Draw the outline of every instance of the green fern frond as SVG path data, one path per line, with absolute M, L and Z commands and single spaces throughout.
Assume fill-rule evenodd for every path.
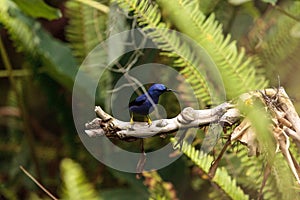
M 64 186 L 62 193 L 64 199 L 82 200 L 83 199 L 95 200 L 99 200 L 99 198 L 95 190 L 92 186 L 92 185 L 88 183 L 86 179 L 83 171 L 80 165 L 76 163 L 70 159 L 63 159 L 61 163 L 61 168 L 62 178 Z
M 63 85 L 69 88 L 73 87 L 73 81 L 77 70 L 76 68 L 77 64 L 71 53 L 70 49 L 63 44 L 59 41 L 55 39 L 51 36 L 41 27 L 40 23 L 22 13 L 22 12 L 13 1 L 9 0 L 2 0 L 0 3 L 0 22 L 8 32 L 10 37 L 14 43 L 17 50 L 22 52 L 29 57 L 44 66 L 48 74 L 58 81 Z
M 227 171 L 224 167 L 219 167 L 221 168 L 218 168 L 215 175 L 211 181 L 215 184 L 229 197 L 233 199 L 239 199 L 237 200 L 245 199 L 249 199 L 249 196 L 244 193 L 242 189 L 238 186 L 237 185 L 236 180 L 229 175 Z M 208 174 L 211 164 L 214 160 L 212 156 L 206 154 L 201 151 L 197 150 L 191 145 L 184 142 L 182 148 L 182 152 L 188 157 L 200 168 L 207 174 Z M 177 140 L 173 139 L 172 141 L 175 145 L 176 141 Z
M 256 72 L 255 67 L 252 62 L 252 58 L 246 57 L 243 47 L 239 52 L 235 41 L 231 41 L 230 35 L 225 37 L 222 32 L 222 26 L 215 19 L 214 13 L 207 18 L 200 10 L 197 0 L 179 0 L 173 1 L 163 0 L 159 0 L 158 3 L 171 21 L 179 30 L 192 38 L 202 47 L 206 50 L 218 68 L 223 79 L 228 98 L 232 98 L 244 92 L 265 87 L 268 84 L 264 77 Z M 179 12 L 174 12 L 175 10 Z
M 142 29 L 157 45 L 163 52 L 162 54 L 175 59 L 174 66 L 182 69 L 181 74 L 186 77 L 189 77 L 189 82 L 195 91 L 198 91 L 196 95 L 200 103 L 206 105 L 211 103 L 210 96 L 210 90 L 206 80 L 205 75 L 198 72 L 199 70 L 198 68 L 201 64 L 197 58 L 197 54 L 193 53 L 191 48 L 179 35 L 174 32 L 169 32 L 167 24 L 161 21 L 161 14 L 157 6 L 153 1 L 151 5 L 147 0 L 114 0 L 117 4 L 127 12 L 133 12 L 138 21 L 139 26 L 143 28 Z M 201 91 L 198 89 L 201 88 Z
M 259 144 L 261 154 L 259 158 L 246 158 L 245 153 L 241 160 L 244 168 L 248 170 L 254 174 L 248 179 L 255 185 L 262 184 L 263 182 L 261 177 L 265 176 L 264 171 L 269 169 L 265 167 L 270 167 L 271 171 L 266 185 L 263 189 L 263 195 L 265 200 L 266 196 L 271 199 L 275 197 L 278 199 L 295 199 L 297 195 L 295 190 L 296 186 L 296 180 L 293 176 L 291 171 L 287 165 L 287 163 L 285 159 L 281 153 L 276 153 L 276 142 L 274 138 L 274 133 L 269 129 L 270 119 L 271 117 L 265 112 L 265 108 L 252 98 L 253 102 L 251 107 L 240 104 L 239 108 L 242 113 L 251 121 L 251 125 L 256 134 L 256 138 Z M 256 184 L 255 183 L 255 179 L 260 181 Z M 260 175 L 256 171 L 262 171 Z M 261 158 L 262 162 L 258 162 Z M 263 170 L 259 170 L 260 166 Z M 253 159 L 257 159 L 258 161 L 252 160 Z M 260 163 L 266 163 L 263 165 Z
M 262 160 L 257 157 L 251 157 L 248 155 L 248 151 L 245 147 L 241 147 L 243 148 L 236 153 L 236 157 L 239 161 L 243 167 L 239 173 L 239 175 L 237 179 L 239 183 L 240 184 L 244 187 L 250 189 L 257 191 L 258 191 L 262 182 L 263 178 L 263 172 L 262 170 L 264 165 L 263 164 Z
M 213 11 L 216 6 L 220 1 L 221 0 L 200 0 L 199 3 L 199 7 L 202 13 L 203 12 L 205 14 L 207 14 Z
M 299 64 L 298 53 L 300 49 L 300 43 L 299 36 L 294 35 L 294 31 L 298 29 L 297 26 L 299 27 L 299 22 L 281 13 L 276 10 L 272 10 L 265 15 L 254 27 L 254 29 L 250 32 L 249 37 L 250 45 L 252 45 L 252 49 L 261 60 L 265 68 L 268 69 L 269 75 L 272 75 L 272 71 L 279 70 L 284 68 L 283 72 L 284 71 L 290 71 L 290 73 L 296 72 L 292 69 Z M 294 1 L 282 5 L 282 7 L 286 12 L 294 15 L 299 18 L 300 16 L 300 2 Z M 276 17 L 276 23 L 274 20 Z
M 298 162 L 300 163 L 300 155 L 298 146 L 297 146 L 294 142 L 290 144 L 290 148 L 289 149 L 291 153 Z
M 263 189 L 262 193 L 263 199 L 297 199 L 299 198 L 296 191 L 297 185 L 295 180 L 281 153 L 277 153 L 275 157 L 273 164 L 271 168 L 271 174 L 268 175 L 266 184 Z M 250 189 L 256 191 L 256 195 L 260 190 L 264 176 L 265 168 L 266 159 L 262 158 L 262 156 L 256 157 L 249 157 L 245 148 L 237 153 L 237 157 L 240 161 L 243 167 L 241 171 L 239 172 L 238 181 L 244 188 Z
M 291 171 L 286 161 L 286 160 L 281 153 L 277 153 L 275 158 L 274 163 L 272 167 L 272 176 L 274 176 L 276 181 L 277 190 L 282 194 L 282 199 L 291 199 L 298 200 L 300 199 L 299 192 L 299 186 L 296 182 L 296 180 Z
M 255 156 L 250 157 L 248 154 L 248 150 L 246 148 L 242 148 L 236 155 L 236 156 L 240 162 L 242 167 L 241 171 L 238 173 L 237 180 L 240 185 L 249 190 L 255 191 L 254 192 L 255 196 L 251 197 L 256 199 L 259 194 L 262 184 L 264 177 L 265 170 L 266 170 L 263 158 L 261 156 L 259 157 L 253 157 Z M 279 191 L 273 188 L 277 188 L 276 183 L 273 176 L 269 175 L 267 178 L 267 180 L 266 184 L 263 189 L 262 193 L 263 199 L 280 199 L 281 195 Z
M 73 53 L 79 60 L 81 63 L 83 60 L 92 49 L 101 42 L 102 42 L 105 37 L 104 32 L 105 34 L 106 27 L 107 15 L 102 13 L 95 9 L 81 3 L 75 0 L 69 0 L 66 4 L 66 14 L 69 19 L 68 24 L 66 28 L 66 37 L 69 42 L 70 40 L 70 45 L 73 51 Z
M 278 189 L 277 188 L 277 183 L 275 177 L 271 175 L 269 175 L 269 176 L 266 183 L 265 187 L 263 189 L 263 193 L 262 195 L 263 199 L 269 200 L 276 199 L 283 199 L 282 196 L 282 195 Z
M 11 12 L 15 15 L 17 14 L 21 14 L 20 10 L 18 10 L 17 6 L 10 1 L 6 0 L 8 1 L 2 1 L 0 4 L 0 21 L 8 31 L 12 39 L 15 43 L 15 45 L 18 51 L 29 51 L 32 55 L 36 55 L 37 53 L 37 49 L 35 49 L 35 46 L 38 45 L 39 40 L 37 39 L 32 31 L 30 31 L 30 27 L 34 25 L 32 21 L 25 21 L 25 17 L 24 16 L 24 21 L 19 20 L 17 17 L 14 17 L 8 13 Z M 22 35 L 22 37 L 19 36 Z
M 215 15 L 217 20 L 223 25 L 223 32 L 228 33 L 232 27 L 232 21 L 235 14 L 235 9 L 238 7 L 233 6 L 227 1 L 220 1 L 217 5 L 215 9 L 213 11 Z M 201 10 L 201 7 L 200 8 Z
M 275 199 L 299 199 L 299 196 L 297 192 L 297 185 L 295 180 L 291 173 L 291 172 L 285 161 L 285 160 L 282 155 L 283 154 L 276 154 L 273 165 L 271 168 L 271 173 L 268 175 L 267 180 L 262 192 L 262 198 L 267 200 L 270 199 L 270 200 Z M 255 168 L 261 172 L 261 176 L 257 178 L 261 181 L 264 171 L 261 171 L 261 165 L 257 165 L 259 166 L 252 166 L 250 167 Z M 256 185 L 261 187 L 261 183 Z M 257 172 L 255 173 L 253 174 L 257 174 Z
M 107 24 L 108 18 L 107 13 L 101 12 L 97 7 L 93 7 L 93 1 L 89 2 L 84 2 L 76 0 L 68 0 L 66 4 L 66 14 L 69 19 L 69 22 L 66 28 L 66 37 L 69 42 L 73 54 L 77 59 L 79 63 L 83 63 L 84 59 L 86 59 L 89 53 L 91 53 L 97 45 L 98 45 L 106 39 L 107 27 L 111 24 Z M 110 88 L 112 81 L 111 73 L 108 70 L 103 73 L 100 80 L 98 80 L 99 70 L 96 66 L 97 66 L 101 63 L 105 66 L 107 63 L 109 55 L 109 51 L 106 49 L 100 49 L 98 48 L 97 52 L 94 51 L 92 55 L 88 57 L 87 64 L 82 68 L 91 80 L 99 81 L 99 85 L 101 85 L 101 91 L 99 88 L 97 92 L 96 99 L 97 103 L 103 103 L 106 109 L 110 111 L 110 98 L 107 97 L 107 92 Z

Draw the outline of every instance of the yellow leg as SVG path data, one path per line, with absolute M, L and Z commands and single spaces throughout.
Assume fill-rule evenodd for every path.
M 131 115 L 130 118 L 130 124 L 133 125 L 134 124 L 133 117 L 133 113 L 129 114 Z
M 149 115 L 147 115 L 148 122 L 149 126 L 153 123 L 152 122 Z

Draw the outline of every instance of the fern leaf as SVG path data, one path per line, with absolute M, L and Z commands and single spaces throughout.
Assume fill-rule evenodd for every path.
M 222 33 L 222 27 L 215 19 L 214 13 L 207 18 L 199 9 L 198 1 L 194 0 L 178 0 L 174 1 L 162 0 L 157 1 L 171 21 L 179 30 L 192 38 L 202 47 L 206 50 L 213 60 L 220 72 L 224 82 L 226 93 L 229 98 L 232 98 L 244 92 L 265 87 L 267 83 L 264 78 L 255 71 L 255 67 L 252 63 L 251 58 L 246 57 L 244 50 L 238 51 L 235 41 L 230 42 L 230 36 L 225 37 Z M 244 66 L 241 69 L 240 66 Z M 174 12 L 175 10 L 179 12 Z
M 81 199 L 98 200 L 98 196 L 92 186 L 92 185 L 87 182 L 83 171 L 80 165 L 76 163 L 70 159 L 63 159 L 61 163 L 61 168 L 62 178 L 64 186 L 63 193 L 63 198 L 66 199 L 83 200 Z
M 277 191 L 281 194 L 282 199 L 291 199 L 298 200 L 300 199 L 299 192 L 299 186 L 296 182 L 294 177 L 285 159 L 281 153 L 280 154 L 276 154 L 272 168 L 272 170 L 271 175 L 275 178 L 273 179 L 276 184 Z
M 66 14 L 69 19 L 69 23 L 66 29 L 66 38 L 70 41 L 70 45 L 73 51 L 73 54 L 78 58 L 80 63 L 83 61 L 83 60 L 92 49 L 101 42 L 102 42 L 105 37 L 104 32 L 105 34 L 107 15 L 100 12 L 96 9 L 78 2 L 75 0 L 69 0 L 66 4 Z
M 26 22 L 28 23 L 23 22 L 19 19 L 15 18 L 9 14 L 9 11 L 20 12 L 15 4 L 13 4 L 9 1 L 3 1 L 1 2 L 0 11 L 1 15 L 0 16 L 0 20 L 1 24 L 3 24 L 8 31 L 11 37 L 15 43 L 15 45 L 18 51 L 23 51 L 27 50 L 31 52 L 34 55 L 38 54 L 34 46 L 38 44 L 38 40 L 30 30 L 29 25 L 33 25 L 33 24 Z M 22 32 L 24 33 L 23 36 L 24 37 L 20 37 L 21 33 Z M 35 38 L 35 41 L 30 39 Z M 25 45 L 22 44 L 27 44 Z
M 299 198 L 296 192 L 298 187 L 293 176 L 282 155 L 283 154 L 277 153 L 275 157 L 273 164 L 271 168 L 271 174 L 268 175 L 266 184 L 263 189 L 262 194 L 263 199 L 299 199 Z M 257 195 L 260 190 L 264 176 L 265 166 L 267 159 L 261 156 L 257 157 L 249 157 L 247 154 L 247 150 L 244 148 L 236 154 L 240 162 L 242 167 L 240 172 L 238 172 L 237 180 L 241 185 L 249 190 L 253 190 Z M 253 196 L 254 199 L 258 196 Z
M 215 175 L 211 181 L 215 184 L 219 186 L 222 191 L 229 197 L 233 199 L 249 199 L 249 196 L 245 194 L 241 188 L 237 186 L 236 181 L 234 178 L 230 177 L 230 176 L 227 171 L 224 167 L 220 167 L 222 168 L 218 168 Z M 206 154 L 201 151 L 197 150 L 191 145 L 184 142 L 182 148 L 182 152 L 188 157 L 200 168 L 206 173 L 208 174 L 210 166 L 213 161 L 214 160 L 212 156 Z M 174 144 L 176 143 L 175 139 L 171 140 Z
M 153 2 L 151 4 L 145 0 L 140 1 L 138 0 L 114 0 L 117 4 L 127 12 L 133 12 L 138 21 L 139 26 L 143 28 L 142 29 L 157 45 L 164 53 L 162 54 L 175 59 L 173 66 L 183 70 L 181 72 L 185 77 L 189 77 L 188 81 L 196 92 L 196 96 L 201 104 L 211 104 L 210 93 L 210 88 L 205 77 L 205 73 L 199 73 L 199 68 L 198 68 L 201 64 L 197 58 L 197 54 L 193 53 L 191 47 L 180 37 L 174 32 L 167 31 L 168 25 L 161 21 L 161 14 L 158 9 L 158 5 Z
M 256 157 L 249 157 L 248 155 L 248 151 L 245 147 L 241 147 L 243 148 L 236 154 L 236 157 L 239 161 L 243 167 L 239 173 L 239 175 L 237 179 L 238 181 L 243 187 L 254 190 L 254 191 L 258 191 L 260 187 L 260 185 L 263 179 L 263 172 L 261 171 L 263 164 L 262 160 Z
M 286 77 L 293 78 L 292 75 L 297 74 L 294 69 L 295 66 L 299 65 L 299 58 L 298 53 L 300 49 L 300 41 L 298 36 L 293 35 L 293 31 L 299 26 L 299 22 L 281 13 L 276 10 L 271 10 L 256 24 L 249 34 L 249 40 L 251 47 L 252 51 L 260 58 L 263 65 L 266 69 L 267 75 L 271 77 L 279 73 L 278 71 L 286 73 Z M 291 2 L 287 2 L 281 6 L 286 12 L 294 15 L 299 18 L 300 16 L 300 2 L 295 1 Z M 274 19 L 276 18 L 276 24 Z
M 52 20 L 60 18 L 62 15 L 60 11 L 60 10 L 50 6 L 43 1 L 42 0 L 28 1 L 17 0 L 13 0 L 23 12 L 27 13 L 26 14 L 35 18 L 45 18 L 49 20 Z
M 73 82 L 75 75 L 77 71 L 76 67 L 77 65 L 76 61 L 72 55 L 70 49 L 61 42 L 51 37 L 41 26 L 38 22 L 22 13 L 20 9 L 12 1 L 8 0 L 2 0 L 0 3 L 0 22 L 5 28 L 8 32 L 11 39 L 12 39 L 17 50 L 22 52 L 34 59 L 36 63 L 40 63 L 45 66 L 47 73 L 63 85 L 69 88 L 73 87 Z
M 247 148 L 242 148 L 236 155 L 236 159 L 237 157 L 240 162 L 242 167 L 240 172 L 238 174 L 237 179 L 238 183 L 248 190 L 252 190 L 255 195 L 255 196 L 251 197 L 256 199 L 259 194 L 262 184 L 264 176 L 264 171 L 266 170 L 265 165 L 266 164 L 262 164 L 266 162 L 264 160 L 261 156 L 259 157 L 249 157 Z M 281 193 L 280 193 L 278 189 L 274 189 L 278 187 L 277 186 L 274 176 L 270 175 L 267 177 L 267 181 L 266 184 L 263 189 L 262 194 L 263 199 L 282 199 Z
M 207 14 L 211 12 L 213 9 L 214 11 L 214 9 L 219 2 L 221 0 L 203 0 L 199 1 L 199 7 L 201 11 L 205 14 Z
M 95 7 L 90 7 L 93 5 L 92 2 L 85 2 L 89 4 L 87 5 L 83 2 L 76 0 L 69 0 L 66 4 L 66 14 L 69 19 L 69 23 L 66 29 L 66 37 L 70 44 L 69 44 L 74 55 L 77 59 L 80 64 L 85 60 L 84 67 L 81 69 L 88 75 L 91 80 L 93 80 L 101 85 L 102 89 L 97 91 L 96 100 L 104 104 L 106 109 L 109 110 L 110 108 L 110 98 L 107 97 L 107 91 L 110 88 L 112 80 L 111 73 L 108 71 L 104 71 L 103 76 L 102 74 L 100 81 L 98 76 L 100 72 L 97 67 L 101 62 L 106 67 L 110 51 L 107 49 L 99 48 L 90 55 L 86 61 L 87 55 L 92 52 L 94 48 L 106 39 L 106 31 L 107 27 L 111 25 L 111 21 L 107 24 L 108 19 L 108 15 L 100 11 Z M 115 27 L 110 27 L 111 30 Z M 122 21 L 121 18 L 117 20 Z M 110 48 L 109 44 L 107 48 Z

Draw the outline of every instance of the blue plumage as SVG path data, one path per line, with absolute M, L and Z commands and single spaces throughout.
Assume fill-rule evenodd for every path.
M 151 124 L 151 121 L 148 115 L 154 110 L 153 105 L 152 105 L 150 100 L 148 99 L 146 94 L 141 94 L 143 95 L 138 96 L 134 101 L 130 102 L 129 107 L 129 111 L 130 109 L 131 113 L 136 113 L 142 115 L 146 115 L 148 118 L 148 123 Z M 152 99 L 154 104 L 157 104 L 159 99 L 159 96 L 165 92 L 169 91 L 173 91 L 169 89 L 164 85 L 162 84 L 155 84 L 151 86 L 147 92 L 147 93 L 151 99 Z M 133 123 L 133 115 L 131 115 L 131 123 Z

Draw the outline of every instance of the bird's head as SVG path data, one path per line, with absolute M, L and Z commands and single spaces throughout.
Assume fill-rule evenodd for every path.
M 153 96 L 158 96 L 164 93 L 164 92 L 173 91 L 173 90 L 167 88 L 165 85 L 161 84 L 154 84 L 149 88 L 148 93 Z

